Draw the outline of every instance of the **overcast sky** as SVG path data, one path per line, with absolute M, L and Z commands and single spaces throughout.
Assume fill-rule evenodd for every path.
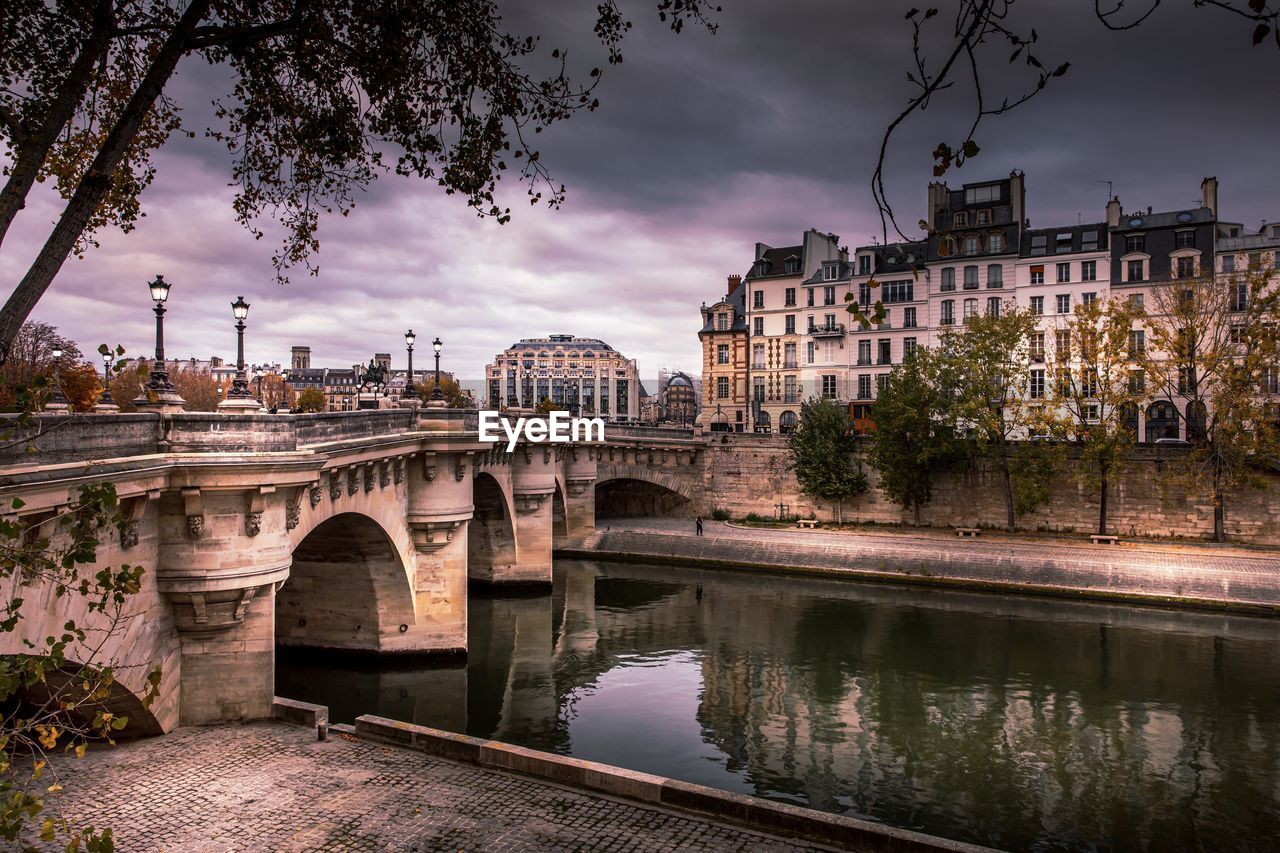
M 808 226 L 835 232 L 850 246 L 868 243 L 879 227 L 868 188 L 881 133 L 907 98 L 910 30 L 901 19 L 910 2 L 724 1 L 715 36 L 693 28 L 675 36 L 655 19 L 652 0 L 635 0 L 622 4 L 636 25 L 623 47 L 625 63 L 606 69 L 597 113 L 580 115 L 544 134 L 543 158 L 570 193 L 561 211 L 529 208 L 514 186 L 507 188 L 515 219 L 500 227 L 425 183 L 390 177 L 381 180 L 348 218 L 322 222 L 319 278 L 296 273 L 287 287 L 273 283 L 270 238 L 257 242 L 233 221 L 226 157 L 208 140 L 173 140 L 157 157 L 159 176 L 143 198 L 146 217 L 129 236 L 109 233 L 85 260 L 69 260 L 34 313 L 92 350 L 104 342 L 145 353 L 152 347 L 153 321 L 144 285 L 158 272 L 174 283 L 165 330 L 170 357 L 235 357 L 230 302 L 241 293 L 250 303 L 248 359 L 287 362 L 290 345 L 310 345 L 315 366 L 347 366 L 388 350 L 403 367 L 402 332 L 411 325 L 422 343 L 438 334 L 445 342 L 444 368 L 475 378 L 494 354 L 521 338 L 559 332 L 600 338 L 639 362 L 642 377 L 664 367 L 700 370 L 699 305 L 723 295 L 726 274 L 745 272 L 755 243 L 795 244 Z M 980 128 L 981 155 L 947 178 L 952 186 L 1024 170 L 1033 227 L 1102 219 L 1109 179 L 1127 209 L 1191 207 L 1207 174 L 1219 177 L 1222 216 L 1251 226 L 1280 218 L 1280 112 L 1274 107 L 1280 56 L 1273 43 L 1249 47 L 1250 25 L 1214 9 L 1191 9 L 1191 0 L 1170 0 L 1136 32 L 1110 33 L 1095 20 L 1088 0 L 1023 0 L 1012 23 L 1035 22 L 1045 64 L 1071 60 L 1072 70 L 1031 103 Z M 889 191 L 905 225 L 921 218 L 934 144 L 961 135 L 972 99 L 958 86 L 905 127 L 890 156 Z M 591 35 L 594 3 L 509 3 L 508 25 L 515 31 L 547 34 L 546 44 L 568 45 L 583 74 L 604 57 Z M 8 237 L 0 261 L 0 282 L 17 281 L 59 210 L 50 196 L 36 194 Z M 197 131 L 222 81 L 190 58 L 171 87 Z M 1001 71 L 1009 48 L 997 44 L 990 54 Z

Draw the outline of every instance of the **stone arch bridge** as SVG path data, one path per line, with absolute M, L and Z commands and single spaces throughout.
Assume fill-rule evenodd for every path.
M 570 445 L 520 444 L 513 452 L 478 440 L 474 412 L 405 409 L 308 415 L 141 414 L 42 417 L 30 439 L 0 450 L 0 500 L 23 499 L 18 514 L 57 540 L 57 514 L 86 482 L 114 482 L 125 521 L 122 530 L 110 529 L 98 551 L 99 565 L 137 564 L 146 568 L 143 588 L 106 650 L 122 684 L 118 703 L 131 710 L 136 732 L 166 731 L 175 726 L 267 716 L 274 691 L 274 653 L 277 645 L 385 653 L 457 653 L 466 651 L 468 583 L 550 583 L 553 547 L 591 534 L 598 509 L 605 514 L 706 512 L 701 496 L 703 443 L 686 431 L 607 429 L 605 441 Z M 21 638 L 54 634 L 68 618 L 92 626 L 95 616 L 42 588 L 29 590 L 19 633 L 0 636 L 17 651 Z M 148 672 L 159 663 L 163 671 L 161 698 L 147 713 L 136 701 Z

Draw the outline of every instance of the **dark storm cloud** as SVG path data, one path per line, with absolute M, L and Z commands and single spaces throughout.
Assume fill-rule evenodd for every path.
M 516 218 L 506 227 L 483 219 L 433 185 L 389 176 L 360 197 L 352 217 L 322 222 L 319 278 L 298 271 L 286 288 L 273 283 L 270 262 L 278 230 L 257 242 L 233 221 L 227 151 L 207 139 L 176 140 L 159 155 L 160 176 L 143 200 L 148 216 L 133 235 L 109 234 L 86 261 L 69 261 L 36 313 L 91 347 L 103 340 L 146 351 L 152 331 L 143 284 L 158 271 L 176 282 L 169 321 L 171 354 L 182 356 L 233 352 L 229 301 L 242 292 L 251 302 L 249 347 L 252 360 L 287 360 L 289 345 L 310 344 L 315 363 L 342 366 L 388 350 L 400 358 L 403 327 L 446 339 L 446 365 L 474 377 L 492 355 L 521 337 L 563 332 L 600 337 L 639 361 L 642 375 L 651 377 L 661 365 L 698 370 L 697 306 L 722 294 L 725 274 L 745 271 L 754 242 L 795 243 L 807 226 L 837 232 L 849 246 L 866 243 L 880 228 L 868 187 L 883 129 L 910 95 L 907 2 L 737 2 L 726 0 L 714 37 L 691 26 L 677 37 L 656 20 L 650 0 L 636 0 L 623 7 L 635 23 L 620 66 L 606 66 L 597 113 L 581 115 L 541 135 L 543 158 L 570 191 L 562 211 L 529 208 L 514 182 L 505 189 Z M 1223 216 L 1255 227 L 1262 218 L 1280 218 L 1275 192 L 1280 176 L 1273 149 L 1280 121 L 1272 101 L 1280 59 L 1274 47 L 1249 48 L 1249 27 L 1225 13 L 1171 0 L 1135 32 L 1110 33 L 1096 21 L 1089 2 L 1024 1 L 1015 5 L 1011 25 L 1036 27 L 1045 64 L 1072 61 L 1071 71 L 1017 112 L 986 120 L 978 135 L 982 153 L 946 179 L 953 185 L 1025 170 L 1033 226 L 1101 219 L 1108 179 L 1127 208 L 1191 206 L 1206 174 L 1220 178 Z M 888 158 L 889 195 L 905 227 L 920 218 L 935 144 L 960 139 L 972 108 L 971 92 L 959 84 L 902 127 Z M 565 46 L 580 77 L 605 58 L 591 33 L 594 3 L 505 3 L 506 23 L 516 32 L 549 33 L 542 47 Z M 229 89 L 226 71 L 191 61 L 171 88 L 197 132 L 212 119 L 211 100 Z M 58 208 L 42 195 L 28 206 L 0 257 L 0 279 L 15 281 Z M 1007 66 L 1007 44 L 988 45 L 988 101 L 1020 91 L 1030 78 Z M 928 41 L 935 68 L 941 45 Z

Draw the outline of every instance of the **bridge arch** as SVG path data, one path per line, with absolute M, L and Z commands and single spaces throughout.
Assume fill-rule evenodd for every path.
M 596 517 L 651 516 L 691 516 L 697 513 L 695 498 L 688 484 L 680 478 L 666 471 L 640 466 L 615 465 L 600 466 L 595 486 Z
M 473 516 L 468 526 L 467 538 L 468 550 L 468 573 L 471 578 L 488 581 L 515 569 L 518 564 L 518 547 L 513 502 L 508 490 L 509 486 L 487 471 L 478 471 L 473 480 Z
M 294 548 L 290 576 L 276 596 L 276 641 L 277 645 L 378 651 L 397 645 L 400 637 L 416 624 L 414 597 L 409 575 L 411 567 L 404 555 L 409 554 L 375 518 L 356 512 L 342 512 L 320 521 L 300 536 Z
M 569 521 L 567 501 L 564 486 L 561 477 L 557 476 L 552 501 L 552 537 L 553 545 L 558 546 L 568 539 Z

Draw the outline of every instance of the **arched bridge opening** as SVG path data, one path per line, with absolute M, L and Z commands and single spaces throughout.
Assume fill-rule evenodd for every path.
M 688 497 L 671 488 L 644 480 L 628 478 L 617 478 L 597 483 L 595 489 L 595 512 L 597 518 L 610 518 L 644 516 L 691 516 L 695 514 L 693 503 Z
M 397 638 L 415 624 L 414 602 L 405 565 L 394 543 L 378 523 L 365 515 L 343 512 L 317 525 L 295 548 L 289 578 L 276 596 L 276 643 L 282 646 L 378 651 L 395 644 Z
M 515 523 L 507 497 L 497 480 L 487 472 L 480 472 L 475 476 L 473 497 L 474 513 L 468 528 L 468 573 L 471 578 L 483 581 L 491 581 L 515 570 L 518 562 Z

